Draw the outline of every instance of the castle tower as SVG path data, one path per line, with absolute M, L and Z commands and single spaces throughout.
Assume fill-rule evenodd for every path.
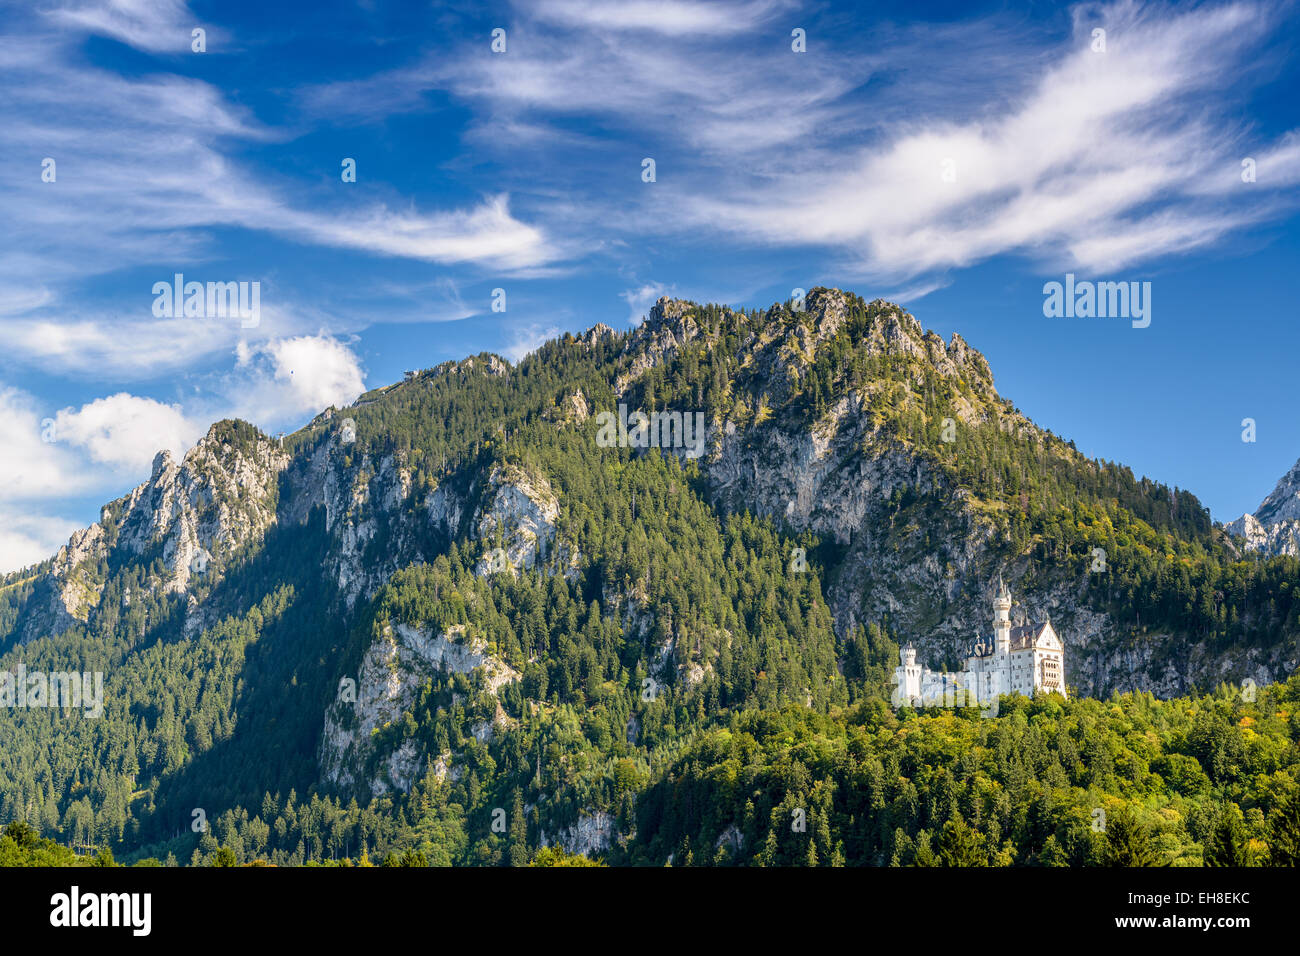
M 998 592 L 993 602 L 995 645 L 997 656 L 1008 656 L 1010 649 L 1010 623 L 1011 597 L 1000 574 Z
M 922 691 L 923 668 L 916 663 L 916 651 L 914 645 L 910 642 L 900 648 L 900 665 L 895 672 L 896 692 L 895 706 L 920 702 Z

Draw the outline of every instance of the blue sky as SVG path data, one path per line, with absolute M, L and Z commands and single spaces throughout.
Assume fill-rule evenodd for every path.
M 1300 230 L 1295 6 L 1275 3 L 1018 5 L 812 4 L 766 0 L 416 4 L 52 0 L 1 5 L 0 241 L 0 569 L 39 560 L 145 476 L 159 446 L 180 453 L 218 417 L 243 416 L 269 431 L 286 430 L 404 371 L 488 349 L 517 359 L 546 338 L 600 322 L 625 329 L 661 294 L 761 308 L 819 284 L 897 300 L 946 337 L 957 331 L 988 356 L 1001 394 L 1084 451 L 1197 493 L 1220 521 L 1253 510 L 1300 454 L 1294 383 Z M 1151 282 L 1153 321 L 1043 317 L 1043 285 L 1069 273 L 1094 281 Z M 260 321 L 155 316 L 153 285 L 180 272 L 190 281 L 260 283 Z M 1256 419 L 1257 441 L 1242 442 L 1242 419 Z M 343 159 L 356 160 L 356 182 L 342 181 Z M 496 288 L 506 290 L 506 311 L 490 310 Z M 655 160 L 655 182 L 642 181 L 643 159 Z M 491 50 L 495 29 L 505 30 L 505 52 Z

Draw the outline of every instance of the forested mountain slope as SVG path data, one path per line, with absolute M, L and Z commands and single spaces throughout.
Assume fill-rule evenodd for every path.
M 46 709 L 10 711 L 0 723 L 0 822 L 20 818 L 61 841 L 108 845 L 120 856 L 208 860 L 222 844 L 239 859 L 326 860 L 392 852 L 447 863 L 527 862 L 547 843 L 620 861 L 925 863 L 950 821 L 950 846 L 977 844 L 989 862 L 1096 862 L 1105 855 L 1070 822 L 1026 824 L 1003 811 L 1035 785 L 1067 816 L 1107 795 L 1163 835 L 1168 859 L 1199 863 L 1203 839 L 1239 807 L 1260 860 L 1282 839 L 1296 764 L 1295 682 L 1248 706 L 1223 699 L 1039 702 L 991 721 L 884 712 L 898 641 L 913 639 L 931 664 L 955 667 L 974 631 L 986 628 L 992 582 L 1003 573 L 1028 614 L 1050 613 L 1067 646 L 1067 683 L 1083 696 L 1139 689 L 1167 698 L 1249 678 L 1262 685 L 1294 671 L 1300 623 L 1297 558 L 1242 556 L 1191 494 L 1134 478 L 1125 467 L 1087 459 L 997 396 L 987 361 L 957 336 L 946 344 L 896 305 L 817 288 L 803 302 L 750 313 L 665 299 L 629 334 L 600 327 L 546 344 L 515 367 L 488 354 L 434 368 L 323 414 L 279 444 L 244 422 L 218 422 L 180 464 L 160 454 L 148 479 L 46 563 L 0 581 L 0 669 L 103 671 L 104 715 L 97 719 Z M 597 439 L 617 409 L 703 414 L 703 447 L 639 448 Z M 774 826 L 790 801 L 805 802 L 816 836 Z M 998 755 L 995 790 L 974 789 L 985 750 Z M 1135 740 L 1132 713 L 1151 727 Z

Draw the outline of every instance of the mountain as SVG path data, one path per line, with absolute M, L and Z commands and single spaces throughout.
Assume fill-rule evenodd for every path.
M 955 669 L 975 633 L 984 633 L 999 573 L 1017 595 L 1019 619 L 1049 615 L 1067 645 L 1066 681 L 1079 696 L 1138 690 L 1165 697 L 1210 691 L 1224 681 L 1278 682 L 1295 670 L 1300 622 L 1295 555 L 1244 556 L 1194 497 L 1085 456 L 998 396 L 987 360 L 956 334 L 946 343 L 896 304 L 816 288 L 802 301 L 749 312 L 662 298 L 637 328 L 620 334 L 603 325 L 550 342 L 515 366 L 490 353 L 440 365 L 368 393 L 277 442 L 245 422 L 218 422 L 178 463 L 160 453 L 145 484 L 110 504 L 49 561 L 0 580 L 0 668 L 104 673 L 104 717 L 69 720 L 56 709 L 18 711 L 0 727 L 0 820 L 22 818 L 63 839 L 202 862 L 223 846 L 288 862 L 354 857 L 367 849 L 424 847 L 436 862 L 525 862 L 540 845 L 662 863 L 692 833 L 749 855 L 785 795 L 749 821 L 697 818 L 671 782 L 707 777 L 806 737 L 836 751 L 870 725 L 893 735 L 885 701 L 900 642 L 911 639 L 931 666 Z M 1093 700 L 1064 704 L 1079 739 L 1049 742 L 1073 781 L 1053 780 L 1077 801 L 1087 786 L 1120 787 L 1093 729 L 1120 720 Z M 1173 756 L 1210 761 L 1235 732 L 1216 704 L 1214 726 L 1179 730 Z M 859 862 L 889 862 L 902 847 L 891 825 L 845 850 Z M 1285 739 L 1287 690 L 1275 710 L 1250 719 Z M 1155 724 L 1166 736 L 1200 712 L 1180 702 Z M 1229 777 L 1167 767 L 1197 793 Z M 1008 862 L 1042 853 L 1045 834 L 1025 832 Z M 915 860 L 926 813 L 901 823 Z M 993 776 L 1015 793 L 1024 776 L 1003 763 Z M 1034 721 L 1065 719 L 1048 707 Z
M 1296 462 L 1262 503 L 1253 515 L 1247 514 L 1225 525 L 1225 530 L 1241 539 L 1246 549 L 1268 555 L 1300 556 L 1300 461 Z

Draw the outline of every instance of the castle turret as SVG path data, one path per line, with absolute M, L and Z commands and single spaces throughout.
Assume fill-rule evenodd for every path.
M 1004 656 L 1010 653 L 1010 623 L 1011 597 L 1000 574 L 998 592 L 993 601 L 995 646 L 996 652 L 999 656 Z

